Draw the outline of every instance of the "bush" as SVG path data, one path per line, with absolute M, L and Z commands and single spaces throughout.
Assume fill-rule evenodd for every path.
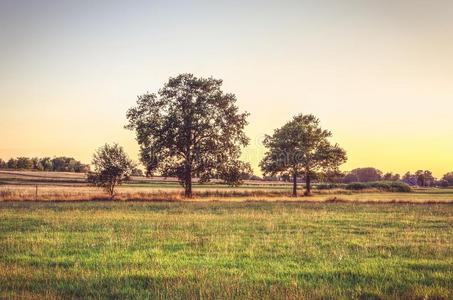
M 410 186 L 407 184 L 403 182 L 397 181 L 376 181 L 378 182 L 374 182 L 362 183 L 358 182 L 347 184 L 345 188 L 348 190 L 360 190 L 371 189 L 373 188 L 388 192 L 410 192 L 411 190 Z
M 345 184 L 333 183 L 320 183 L 322 184 L 317 184 L 316 187 L 319 190 L 325 190 L 341 188 L 345 188 Z

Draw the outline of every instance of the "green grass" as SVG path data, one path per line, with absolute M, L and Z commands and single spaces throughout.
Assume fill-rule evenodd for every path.
M 0 298 L 180 298 L 362 298 L 453 298 L 453 205 L 380 204 L 269 202 L 87 202 L 83 203 L 3 202 L 0 207 Z

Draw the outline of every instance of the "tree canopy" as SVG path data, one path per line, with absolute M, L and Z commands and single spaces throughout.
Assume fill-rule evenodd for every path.
M 274 131 L 273 135 L 266 135 L 263 143 L 267 149 L 265 156 L 260 164 L 261 168 L 265 175 L 290 175 L 293 179 L 293 196 L 297 196 L 297 179 L 299 175 L 304 175 L 306 183 L 306 195 L 310 195 L 311 191 L 311 179 L 316 172 L 333 172 L 337 170 L 339 166 L 347 160 L 346 152 L 336 144 L 332 145 L 328 140 L 332 135 L 330 131 L 324 130 L 320 127 L 318 118 L 310 114 L 306 115 L 301 114 L 296 116 L 282 127 Z
M 236 98 L 234 94 L 225 93 L 221 90 L 222 80 L 211 78 L 198 78 L 191 74 L 182 74 L 169 80 L 157 93 L 147 93 L 138 97 L 137 106 L 128 110 L 127 115 L 128 123 L 127 128 L 135 131 L 137 140 L 140 146 L 140 159 L 146 167 L 147 175 L 151 175 L 157 172 L 162 176 L 171 177 L 177 177 L 184 188 L 186 197 L 192 197 L 192 177 L 199 177 L 201 182 L 206 182 L 213 178 L 221 178 L 228 182 L 236 176 L 228 176 L 237 171 L 234 166 L 244 166 L 234 162 L 239 160 L 241 147 L 247 145 L 249 140 L 244 133 L 244 128 L 247 124 L 248 113 L 241 113 L 236 105 Z

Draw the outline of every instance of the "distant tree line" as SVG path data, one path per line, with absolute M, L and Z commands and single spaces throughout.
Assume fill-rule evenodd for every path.
M 23 170 L 49 171 L 62 172 L 67 172 L 86 173 L 90 171 L 90 166 L 70 157 L 63 157 L 56 157 L 52 158 L 48 157 L 40 158 L 35 157 L 35 158 L 22 157 L 12 158 L 7 161 L 0 160 L 0 169 Z
M 384 173 L 378 169 L 369 167 L 370 168 L 358 168 L 346 173 L 342 180 L 343 183 L 362 182 L 393 181 L 401 181 L 409 185 L 414 186 L 427 187 L 440 186 L 441 182 L 434 177 L 431 171 L 427 170 L 419 170 L 414 173 L 408 172 L 401 177 L 399 174 L 388 173 Z
M 415 185 L 423 187 L 446 187 L 453 186 L 453 172 L 449 172 L 443 175 L 442 178 L 438 179 L 433 176 L 431 171 L 427 170 L 419 170 L 414 173 L 407 172 L 402 178 L 402 182 L 403 181 L 410 185 Z
M 358 168 L 345 172 L 319 172 L 312 175 L 312 179 L 316 180 L 317 183 L 336 183 L 340 184 L 365 183 L 385 181 L 390 182 L 403 182 L 411 186 L 428 187 L 444 187 L 453 186 L 453 172 L 446 173 L 441 179 L 435 178 L 430 170 L 419 170 L 414 173 L 408 172 L 402 176 L 399 174 L 389 172 L 385 173 L 378 169 L 371 167 L 366 167 L 362 168 Z M 253 180 L 280 181 L 287 182 L 291 181 L 290 175 L 283 174 L 280 176 L 263 176 L 262 178 L 251 175 L 246 179 Z M 306 177 L 302 175 L 298 179 L 299 182 L 304 182 Z

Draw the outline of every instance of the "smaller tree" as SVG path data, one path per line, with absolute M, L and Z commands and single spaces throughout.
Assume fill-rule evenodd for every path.
M 332 135 L 330 131 L 322 129 L 317 118 L 312 115 L 305 115 L 301 114 L 296 116 L 290 121 L 280 128 L 276 129 L 272 135 L 266 135 L 263 144 L 268 149 L 263 160 L 261 161 L 260 166 L 265 175 L 277 176 L 278 175 L 289 174 L 293 180 L 293 196 L 297 198 L 297 179 L 303 175 L 306 185 L 305 195 L 311 195 L 311 181 L 317 173 L 325 172 L 337 172 L 339 166 L 347 160 L 346 152 L 336 144 L 331 144 L 328 140 Z
M 129 179 L 135 166 L 124 151 L 122 147 L 117 144 L 110 145 L 106 144 L 97 150 L 93 156 L 92 164 L 94 165 L 94 172 L 88 174 L 88 182 L 96 186 L 104 188 L 105 191 L 109 193 L 111 199 L 113 199 L 115 195 L 115 187 L 120 184 Z
M 0 160 L 0 169 L 6 169 L 7 167 L 7 163 L 1 159 Z

